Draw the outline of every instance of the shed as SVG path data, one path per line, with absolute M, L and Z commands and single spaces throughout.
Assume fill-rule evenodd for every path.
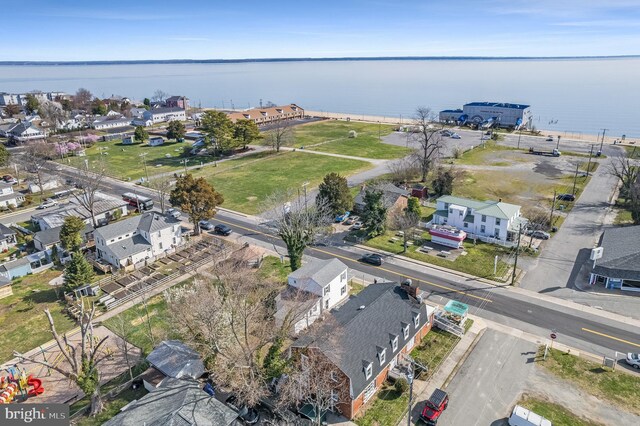
M 149 146 L 159 146 L 164 144 L 164 140 L 163 138 L 158 136 L 159 137 L 151 137 L 149 141 Z

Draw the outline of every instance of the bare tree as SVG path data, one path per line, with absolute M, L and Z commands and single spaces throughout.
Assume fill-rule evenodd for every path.
M 162 212 L 164 212 L 167 199 L 168 195 L 171 191 L 172 187 L 174 183 L 173 179 L 169 176 L 161 176 L 150 180 L 149 185 L 157 194 L 160 201 L 160 208 Z
M 434 162 L 438 160 L 441 154 L 442 142 L 442 135 L 440 131 L 443 126 L 435 122 L 435 116 L 429 108 L 420 107 L 416 111 L 414 118 L 414 124 L 415 128 L 412 134 L 412 139 L 419 144 L 417 156 L 421 171 L 421 181 L 426 182 L 428 173 L 431 169 Z
M 291 143 L 293 139 L 293 128 L 290 122 L 286 120 L 278 120 L 270 125 L 271 127 L 266 133 L 265 142 L 279 153 L 281 147 L 287 145 Z
M 164 101 L 169 95 L 169 94 L 160 89 L 157 89 L 154 93 L 152 99 L 157 102 L 164 102 Z
M 267 198 L 263 216 L 267 224 L 275 229 L 277 234 L 286 244 L 292 270 L 296 270 L 301 267 L 303 253 L 306 247 L 315 241 L 316 235 L 321 233 L 331 222 L 331 208 L 325 201 L 309 199 L 306 193 L 302 196 L 290 190 L 275 193 Z
M 63 108 L 61 104 L 57 102 L 45 101 L 46 102 L 41 102 L 38 109 L 38 113 L 43 120 L 49 122 L 54 129 L 61 125 L 68 118 L 68 114 Z
M 27 172 L 34 175 L 39 188 L 40 196 L 41 200 L 44 193 L 44 179 L 47 163 L 54 156 L 54 150 L 52 146 L 43 141 L 34 141 L 26 144 L 19 161 L 20 161 Z
M 541 230 L 546 231 L 551 227 L 551 220 L 549 212 L 539 207 L 530 209 L 526 212 L 525 216 L 528 220 L 527 229 L 533 231 L 537 230 Z M 533 238 L 530 238 L 530 241 L 528 247 L 531 247 L 533 242 Z
M 621 184 L 620 195 L 628 200 L 629 198 L 632 185 L 637 181 L 640 176 L 640 164 L 632 159 L 627 157 L 619 157 L 612 160 L 608 170 L 609 174 L 617 178 Z
M 403 252 L 407 252 L 408 242 L 411 238 L 414 229 L 417 227 L 420 220 L 420 216 L 414 212 L 406 210 L 393 210 L 388 219 L 389 227 L 393 230 L 402 232 L 403 236 Z
M 90 312 L 85 312 L 83 305 L 81 303 L 80 324 L 80 342 L 71 342 L 66 334 L 60 336 L 56 330 L 53 318 L 49 310 L 45 308 L 44 312 L 48 320 L 50 330 L 64 362 L 54 364 L 38 357 L 38 353 L 31 355 L 26 355 L 14 350 L 14 355 L 21 360 L 27 361 L 42 365 L 54 370 L 78 385 L 83 392 L 91 397 L 91 415 L 94 416 L 103 410 L 103 404 L 100 386 L 100 376 L 99 364 L 109 355 L 101 349 L 108 336 L 96 341 L 93 328 L 93 321 L 95 313 L 95 305 Z
M 387 167 L 390 176 L 390 180 L 395 184 L 405 184 L 408 182 L 413 181 L 416 177 L 420 176 L 421 171 L 420 164 L 415 155 L 412 155 L 407 157 L 394 161 L 388 163 Z
M 86 111 L 90 108 L 91 103 L 93 99 L 93 94 L 88 90 L 84 88 L 77 89 L 77 91 L 73 99 L 73 101 L 75 108 Z
M 118 348 L 124 356 L 126 365 L 129 373 L 130 380 L 134 379 L 130 357 L 131 357 L 131 353 L 134 346 L 129 343 L 133 330 L 130 323 L 124 315 L 117 315 L 111 320 L 114 327 L 113 331 L 120 337 L 116 342 Z
M 631 187 L 630 191 L 629 202 L 629 209 L 631 213 L 633 224 L 640 225 L 640 182 L 636 181 Z
M 97 221 L 95 217 L 95 205 L 98 200 L 97 193 L 103 185 L 106 171 L 104 165 L 101 165 L 97 171 L 92 171 L 88 169 L 88 163 L 85 163 L 85 168 L 80 167 L 76 171 L 78 178 L 76 182 L 76 187 L 81 191 L 74 191 L 73 195 L 77 202 L 87 210 L 92 219 L 92 224 L 94 228 L 97 227 Z
M 165 294 L 176 331 L 203 357 L 206 366 L 214 380 L 228 390 L 238 396 L 239 400 L 250 406 L 255 406 L 268 392 L 265 374 L 259 359 L 278 333 L 271 320 L 269 301 L 279 285 L 265 282 L 259 278 L 255 269 L 249 269 L 245 262 L 232 258 L 215 266 L 209 279 L 196 278 L 192 284 L 179 288 L 170 289 Z

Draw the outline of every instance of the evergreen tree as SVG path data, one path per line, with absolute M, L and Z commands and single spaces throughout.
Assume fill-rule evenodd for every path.
M 176 140 L 183 139 L 186 133 L 184 124 L 182 122 L 175 120 L 169 122 L 167 129 L 167 138 Z
M 39 106 L 39 102 L 37 98 L 32 94 L 29 94 L 25 97 L 27 98 L 27 102 L 25 108 L 26 112 L 30 114 L 32 114 L 36 112 Z
M 144 127 L 142 126 L 136 126 L 134 133 L 134 139 L 139 142 L 143 142 L 149 137 L 148 133 Z
M 384 204 L 383 194 L 382 191 L 376 190 L 366 190 L 364 198 L 365 206 L 361 216 L 363 224 L 369 238 L 372 238 L 382 234 L 386 231 L 387 208 Z
M 406 213 L 414 215 L 418 217 L 421 217 L 421 208 L 419 199 L 416 197 L 409 197 L 407 202 L 407 206 Z
M 75 216 L 67 216 L 60 230 L 60 241 L 63 248 L 69 252 L 75 252 L 79 251 L 82 244 L 82 235 L 81 233 L 84 229 L 86 225 L 83 220 Z
M 64 272 L 64 285 L 67 290 L 70 291 L 74 289 L 87 284 L 91 282 L 94 276 L 93 268 L 80 251 L 72 253 L 71 260 L 67 262 Z
M 251 144 L 257 141 L 262 138 L 258 127 L 253 120 L 245 119 L 238 119 L 234 126 L 234 137 L 241 146 L 246 149 L 247 145 Z
M 352 209 L 353 205 L 353 197 L 348 187 L 346 178 L 336 173 L 333 172 L 326 175 L 318 188 L 319 192 L 317 197 L 317 201 L 327 203 L 333 215 L 342 214 Z

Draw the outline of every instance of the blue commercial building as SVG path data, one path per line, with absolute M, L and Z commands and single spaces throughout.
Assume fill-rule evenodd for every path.
M 439 120 L 442 122 L 454 122 L 459 124 L 472 123 L 476 124 L 482 127 L 501 127 L 524 128 L 530 128 L 532 120 L 532 113 L 529 105 L 492 102 L 472 102 L 464 105 L 462 110 L 458 109 L 454 110 L 444 110 L 439 113 Z

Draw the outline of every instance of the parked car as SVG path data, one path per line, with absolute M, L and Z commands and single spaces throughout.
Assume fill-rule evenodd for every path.
M 260 417 L 259 412 L 255 409 L 239 403 L 236 397 L 233 395 L 227 399 L 226 404 L 238 412 L 238 414 L 243 423 L 248 424 L 255 424 L 259 421 Z
M 553 142 L 554 139 L 552 135 L 548 135 L 546 139 L 546 141 L 551 142 Z
M 353 230 L 358 230 L 362 229 L 363 225 L 364 224 L 360 221 L 358 221 L 354 223 L 352 227 Z
M 202 220 L 198 222 L 199 227 L 202 229 L 206 230 L 210 230 L 214 228 L 214 226 L 211 222 L 204 220 Z
M 36 208 L 39 209 L 45 209 L 51 207 L 57 206 L 59 204 L 55 201 L 50 199 L 47 199 Z
M 18 182 L 13 176 L 9 175 L 5 175 L 4 174 L 3 179 L 5 182 L 6 183 L 13 184 L 17 184 Z
M 216 224 L 214 228 L 214 232 L 217 234 L 225 236 L 231 235 L 232 231 L 230 227 L 224 224 Z
M 444 391 L 437 388 L 434 391 L 426 402 L 419 418 L 428 425 L 436 425 L 439 418 L 443 411 L 447 408 L 449 400 L 448 394 Z
M 352 225 L 359 220 L 359 216 L 350 216 L 345 222 L 346 225 Z
M 377 266 L 381 266 L 383 263 L 383 257 L 377 254 L 365 254 L 361 259 L 361 261 Z
M 539 230 L 527 230 L 526 235 L 533 237 L 531 238 L 536 238 L 544 240 L 548 240 L 550 238 L 550 234 L 546 232 Z
M 453 133 L 451 132 L 453 131 L 449 130 L 445 129 L 446 130 L 442 130 L 441 133 L 442 135 L 447 137 L 451 137 Z
M 456 133 L 454 133 L 449 136 L 453 139 L 461 139 L 460 135 Z
M 640 354 L 638 353 L 628 353 L 626 359 L 627 364 L 628 364 L 633 367 L 633 368 L 638 369 L 640 368 Z
M 165 211 L 165 214 L 176 219 L 179 219 L 181 216 L 181 212 L 174 208 L 170 208 Z
M 349 213 L 348 211 L 343 214 L 336 216 L 335 221 L 337 223 L 341 223 L 348 219 L 350 215 L 350 211 Z
M 575 195 L 571 194 L 559 194 L 557 197 L 558 200 L 565 201 L 575 201 Z

